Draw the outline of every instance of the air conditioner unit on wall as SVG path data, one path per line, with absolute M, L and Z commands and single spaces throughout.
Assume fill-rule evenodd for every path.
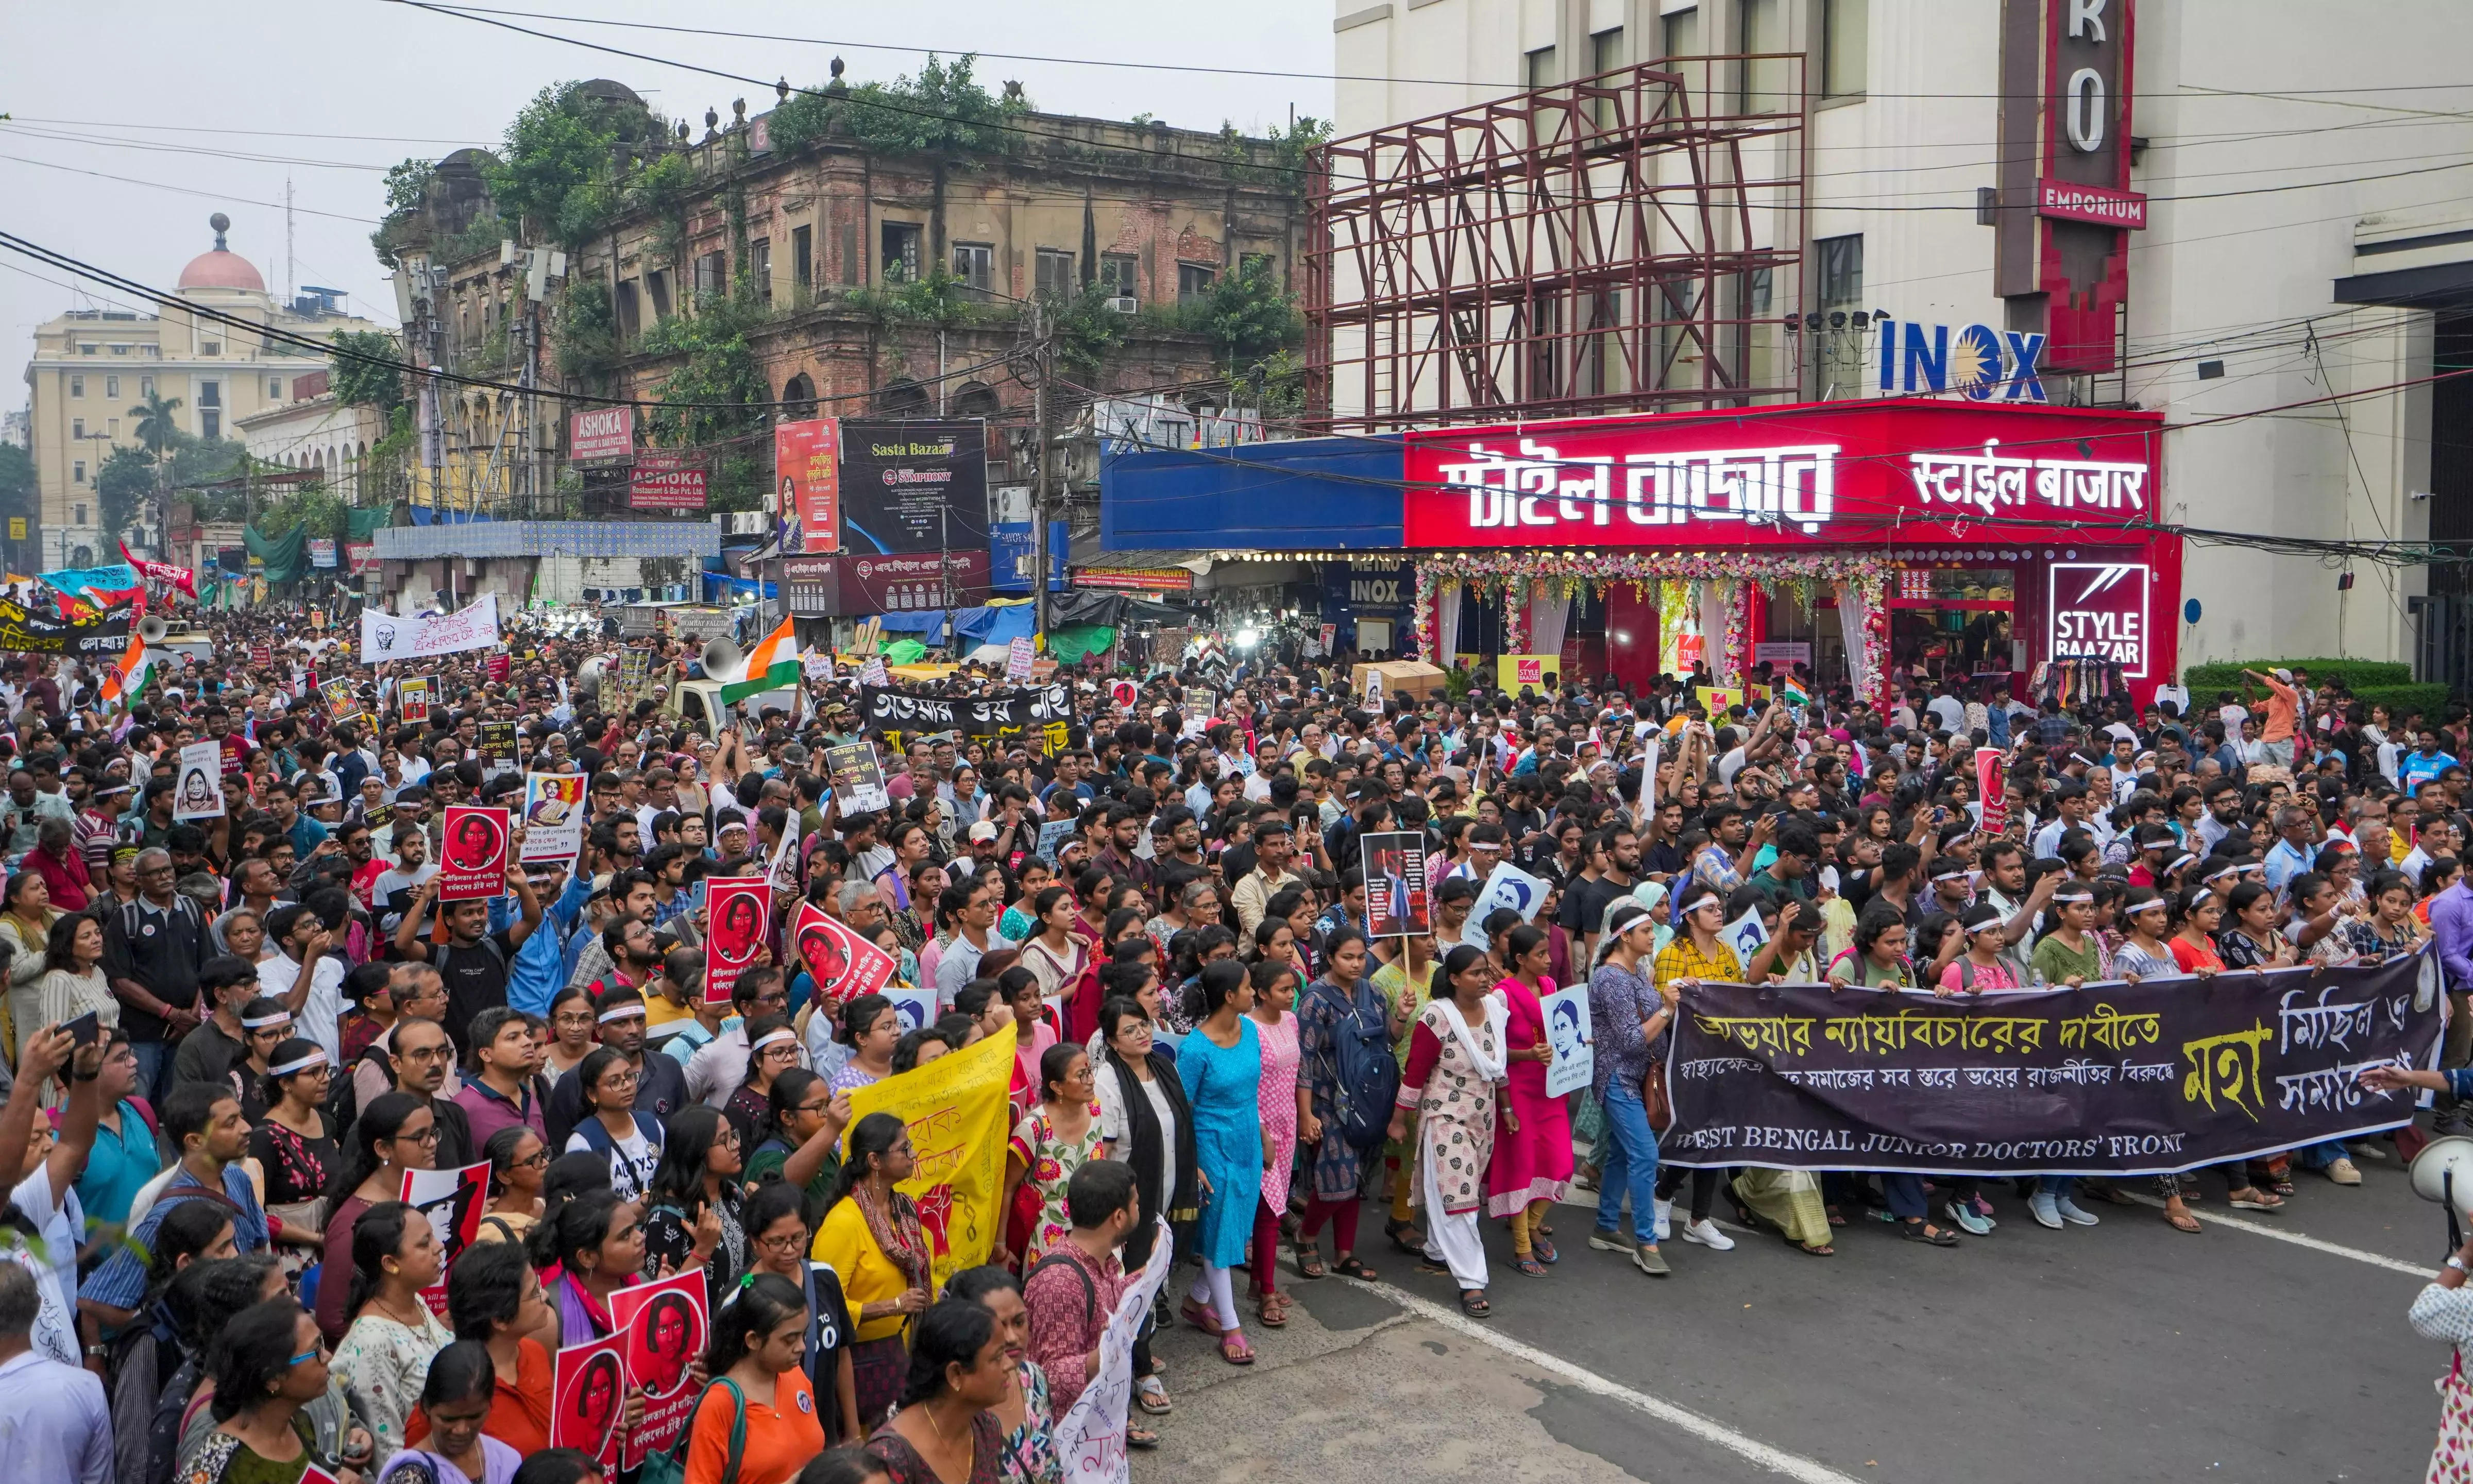
M 1110 298 L 1104 303 L 1109 311 L 1123 315 L 1135 315 L 1139 310 L 1139 300 L 1132 295 L 1122 295 Z

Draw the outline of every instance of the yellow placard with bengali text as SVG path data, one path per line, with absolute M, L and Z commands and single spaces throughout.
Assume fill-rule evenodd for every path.
M 851 1091 L 852 1125 L 869 1113 L 882 1112 L 900 1117 L 908 1128 L 917 1163 L 915 1176 L 899 1187 L 916 1202 L 932 1255 L 931 1268 L 937 1292 L 954 1272 L 987 1262 L 1001 1231 L 1003 1212 L 999 1209 L 1010 1129 L 1008 1092 L 1015 1063 L 1015 1034 L 1009 1029 L 912 1070 Z

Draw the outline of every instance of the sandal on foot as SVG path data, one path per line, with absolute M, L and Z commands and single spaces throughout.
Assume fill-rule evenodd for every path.
M 1134 1401 L 1144 1412 L 1151 1415 L 1166 1415 L 1174 1409 L 1172 1401 L 1156 1376 L 1142 1378 L 1137 1385 Z
M 1144 1450 L 1157 1448 L 1161 1443 L 1160 1435 L 1145 1428 L 1135 1426 L 1128 1426 L 1126 1433 L 1127 1448 Z
M 1544 1278 L 1549 1276 L 1546 1265 L 1532 1257 L 1516 1258 L 1513 1264 L 1516 1270 L 1526 1276 L 1534 1278 Z
M 1423 1256 L 1425 1244 L 1424 1238 L 1411 1222 L 1391 1220 L 1384 1223 L 1384 1233 L 1396 1250 L 1412 1257 Z
M 1459 1297 L 1459 1303 L 1464 1312 L 1472 1317 L 1480 1318 L 1490 1317 L 1491 1307 L 1483 1290 L 1464 1290 Z
M 1286 1304 L 1277 1295 L 1268 1295 L 1257 1304 L 1258 1320 L 1266 1328 L 1276 1328 L 1284 1327 L 1288 1321 L 1288 1311 Z
M 1532 1251 L 1537 1261 L 1550 1266 L 1559 1261 L 1559 1252 L 1550 1241 L 1546 1240 L 1543 1234 L 1532 1236 Z
M 1446 1261 L 1429 1257 L 1421 1257 L 1416 1266 L 1416 1272 L 1424 1276 L 1450 1276 L 1451 1270 Z
M 1834 1246 L 1825 1243 L 1816 1245 L 1797 1243 L 1798 1250 L 1807 1255 L 1818 1257 L 1828 1257 L 1836 1256 Z
M 1900 1235 L 1906 1240 L 1941 1247 L 1955 1247 L 1959 1245 L 1957 1234 L 1924 1222 L 1902 1222 L 1900 1224 Z
M 1240 1329 L 1224 1332 L 1220 1337 L 1219 1348 L 1222 1357 L 1227 1363 L 1236 1366 L 1249 1366 L 1255 1363 L 1256 1357 Z
M 2281 1196 L 2264 1193 L 2253 1188 L 2233 1192 L 2227 1197 L 2231 1209 L 2266 1212 L 2278 1212 L 2284 1208 L 2285 1203 Z
M 1225 1334 L 1224 1328 L 1212 1311 L 1197 1304 L 1188 1297 L 1180 1306 L 1179 1314 L 1189 1326 L 1215 1337 Z
M 2187 1234 L 2199 1234 L 2203 1229 L 2197 1217 L 2186 1211 L 2174 1212 L 2169 1210 L 2162 1213 L 2164 1220 L 2175 1230 Z
M 1326 1278 L 1328 1274 L 1318 1246 L 1297 1245 L 1293 1250 L 1299 1275 L 1307 1280 L 1320 1280 Z
M 1841 1210 L 1837 1206 L 1828 1206 L 1824 1208 L 1827 1221 L 1832 1228 L 1841 1228 L 1847 1225 L 1847 1221 Z
M 1374 1281 L 1378 1276 L 1376 1271 L 1366 1266 L 1353 1254 L 1337 1260 L 1332 1269 L 1340 1275 L 1363 1281 Z

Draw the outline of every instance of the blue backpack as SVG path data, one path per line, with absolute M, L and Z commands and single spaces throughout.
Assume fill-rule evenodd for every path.
M 1334 1021 L 1328 1073 L 1333 1087 L 1334 1127 L 1328 1131 L 1360 1151 L 1371 1151 L 1384 1141 L 1402 1076 L 1379 997 L 1370 1015 L 1361 994 L 1350 994 L 1348 1013 Z M 1335 993 L 1337 986 L 1324 985 Z

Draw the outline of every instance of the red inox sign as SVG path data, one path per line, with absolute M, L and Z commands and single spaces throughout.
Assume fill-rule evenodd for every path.
M 634 452 L 634 408 L 622 406 L 580 411 L 571 416 L 569 458 L 578 461 L 627 458 Z
M 1693 547 L 1791 546 L 1882 540 L 1997 540 L 2039 521 L 2139 529 L 2157 518 L 2153 447 L 2162 428 L 2159 414 L 2013 408 L 1911 398 L 1765 408 L 1723 417 L 1670 415 L 1422 431 L 1406 434 L 1404 529 L 1406 547 L 1642 546 Z

